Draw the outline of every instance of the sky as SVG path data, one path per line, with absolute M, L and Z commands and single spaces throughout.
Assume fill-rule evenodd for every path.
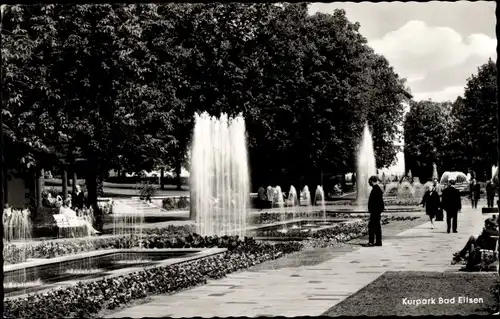
M 496 2 L 490 1 L 466 2 L 468 1 L 446 2 L 430 1 L 432 2 L 383 2 L 375 3 L 369 2 L 351 3 L 347 2 L 329 3 L 312 3 L 309 8 L 311 14 L 317 12 L 332 13 L 334 9 L 344 9 L 350 22 L 360 22 L 360 33 L 367 38 L 369 44 L 376 52 L 385 56 L 398 74 L 406 79 L 414 100 L 452 101 L 463 94 L 467 79 L 473 74 L 477 74 L 478 67 L 486 62 L 490 56 L 496 62 L 496 19 L 495 14 Z

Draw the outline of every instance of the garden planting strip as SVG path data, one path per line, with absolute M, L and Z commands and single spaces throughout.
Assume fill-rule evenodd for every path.
M 53 286 L 63 287 L 77 284 L 79 282 L 83 283 L 107 279 L 121 276 L 127 274 L 149 269 L 153 268 L 164 267 L 217 255 L 226 252 L 228 248 L 165 248 L 161 249 L 112 249 L 75 255 L 59 257 L 32 262 L 28 262 L 9 266 L 21 266 L 16 269 L 10 269 L 13 270 L 18 270 L 23 269 L 22 264 L 30 264 L 27 268 L 43 265 L 43 266 L 60 263 L 61 262 L 116 253 L 139 252 L 137 253 L 146 252 L 198 252 L 186 257 L 171 258 L 160 261 L 150 265 L 135 267 L 130 267 L 111 271 L 108 275 L 97 278 L 84 279 L 63 281 L 53 285 L 49 288 L 37 291 L 35 294 L 43 294 L 43 293 L 57 288 Z M 6 300 L 24 298 L 34 293 L 30 293 L 28 294 L 17 295 L 9 297 L 5 297 Z M 4 272 L 9 271 L 5 269 L 4 265 Z
M 164 248 L 142 249 L 138 248 L 120 249 L 107 249 L 95 251 L 74 254 L 52 258 L 44 259 L 38 259 L 26 262 L 8 265 L 4 265 L 3 268 L 4 273 L 6 272 L 26 269 L 40 266 L 44 266 L 61 263 L 62 262 L 71 261 L 116 253 L 123 253 L 132 252 L 137 253 L 146 252 L 176 252 L 180 251 L 185 252 L 199 252 L 199 254 L 194 255 L 193 259 L 201 258 L 207 255 L 215 254 L 214 249 L 221 250 L 216 253 L 227 251 L 225 248 Z M 163 263 L 168 261 L 177 260 L 177 258 L 171 258 L 155 264 L 156 265 L 164 265 Z M 203 253 L 203 251 L 208 251 L 207 253 Z

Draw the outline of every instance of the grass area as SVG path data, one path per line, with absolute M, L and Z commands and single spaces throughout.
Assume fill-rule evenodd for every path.
M 498 275 L 494 273 L 451 273 L 429 272 L 387 272 L 376 280 L 342 302 L 325 312 L 324 316 L 412 316 L 431 315 L 435 316 L 444 315 L 487 315 L 497 311 L 498 305 L 492 290 L 496 282 L 498 283 Z M 408 305 L 406 301 L 428 299 L 434 298 L 435 304 Z M 463 302 L 463 297 L 476 298 L 481 298 L 483 302 L 475 303 L 467 303 Z M 440 298 L 454 300 L 455 303 L 439 304 Z

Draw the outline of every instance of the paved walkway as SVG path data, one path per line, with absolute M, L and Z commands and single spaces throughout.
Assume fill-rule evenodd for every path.
M 450 266 L 452 253 L 462 248 L 469 235 L 480 233 L 485 218 L 492 215 L 482 215 L 480 209 L 474 210 L 465 206 L 459 217 L 458 234 L 446 234 L 446 222 L 436 222 L 436 229 L 430 229 L 430 222 L 402 232 L 384 241 L 384 247 L 364 248 L 346 253 L 314 266 L 308 266 L 270 270 L 237 272 L 227 277 L 190 290 L 172 295 L 154 296 L 152 301 L 113 313 L 108 317 L 131 317 L 135 318 L 168 316 L 172 317 L 257 316 L 318 316 L 356 292 L 387 271 L 457 271 L 460 265 Z

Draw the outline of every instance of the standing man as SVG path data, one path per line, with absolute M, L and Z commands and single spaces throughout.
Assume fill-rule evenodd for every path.
M 457 220 L 458 212 L 460 212 L 462 207 L 460 193 L 454 186 L 456 181 L 450 179 L 448 188 L 443 190 L 442 197 L 442 204 L 443 208 L 446 212 L 447 226 L 447 233 L 450 233 L 450 228 L 453 228 L 453 233 L 457 233 Z
M 371 176 L 368 181 L 368 182 L 372 189 L 369 196 L 368 206 L 368 210 L 370 217 L 368 225 L 369 239 L 368 247 L 378 246 L 382 246 L 381 214 L 385 209 L 383 197 L 383 192 L 379 185 L 377 184 L 378 180 L 378 176 Z
M 495 190 L 494 188 L 493 179 L 489 179 L 486 184 L 487 205 L 488 208 L 493 208 L 494 206 L 494 200 Z
M 476 179 L 473 179 L 471 184 L 470 191 L 471 195 L 471 200 L 472 208 L 477 209 L 477 204 L 480 198 L 480 190 L 481 188 L 479 183 L 477 183 Z
M 85 205 L 85 195 L 83 191 L 81 190 L 81 186 L 79 185 L 76 186 L 76 190 L 72 195 L 72 203 L 75 208 L 82 209 Z

